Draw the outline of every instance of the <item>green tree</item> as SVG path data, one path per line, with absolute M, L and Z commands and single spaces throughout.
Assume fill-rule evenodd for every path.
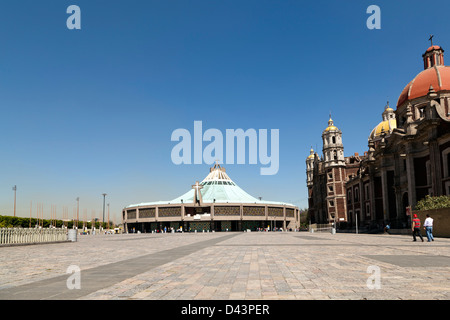
M 450 196 L 438 196 L 432 197 L 428 195 L 427 196 L 416 203 L 415 209 L 420 211 L 423 210 L 427 210 L 445 208 L 450 208 Z

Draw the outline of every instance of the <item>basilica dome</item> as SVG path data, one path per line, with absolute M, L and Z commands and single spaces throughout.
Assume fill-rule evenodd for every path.
M 380 138 L 383 133 L 387 134 L 385 135 L 390 135 L 395 128 L 397 128 L 397 123 L 395 115 L 395 111 L 389 106 L 389 102 L 388 102 L 383 113 L 382 114 L 382 120 L 371 132 L 369 136 L 369 140 L 376 140 Z
M 426 96 L 429 91 L 431 85 L 435 92 L 446 91 L 450 91 L 450 67 L 444 65 L 443 50 L 440 46 L 430 46 L 423 55 L 424 63 L 424 70 L 417 75 L 414 79 L 407 84 L 400 95 L 397 103 L 397 107 L 402 106 L 407 101 Z
M 392 134 L 393 129 L 397 128 L 397 124 L 395 118 L 380 122 L 372 131 L 369 137 L 369 138 L 374 139 L 380 137 L 383 132 L 387 134 L 388 136 L 391 132 Z

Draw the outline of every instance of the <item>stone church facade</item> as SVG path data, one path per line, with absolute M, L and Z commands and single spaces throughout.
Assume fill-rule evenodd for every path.
M 388 223 L 394 228 L 407 228 L 409 222 L 407 212 L 408 207 L 414 207 L 418 201 L 426 196 L 450 195 L 450 67 L 444 65 L 444 50 L 439 46 L 432 45 L 422 56 L 424 64 L 424 70 L 411 80 L 401 93 L 395 110 L 387 105 L 382 115 L 382 120 L 371 132 L 368 138 L 368 150 L 362 155 L 356 154 L 344 158 L 342 132 L 336 127 L 331 117 L 322 135 L 323 145 L 323 156 L 312 150 L 306 161 L 309 210 L 312 223 L 335 223 L 356 226 L 380 227 Z

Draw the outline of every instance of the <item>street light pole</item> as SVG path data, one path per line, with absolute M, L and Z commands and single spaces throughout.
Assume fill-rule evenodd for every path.
M 17 186 L 15 185 L 12 189 L 14 192 L 14 218 L 16 215 L 16 194 Z
M 76 198 L 77 204 L 77 218 L 76 229 L 78 229 L 79 213 L 79 197 Z
M 110 204 L 109 203 L 107 204 L 108 208 L 108 217 L 107 228 L 109 231 L 110 227 L 109 223 L 110 219 Z
M 105 198 L 107 194 L 105 193 L 101 194 L 103 195 L 103 217 L 102 224 L 102 228 L 103 230 L 103 225 L 105 218 Z

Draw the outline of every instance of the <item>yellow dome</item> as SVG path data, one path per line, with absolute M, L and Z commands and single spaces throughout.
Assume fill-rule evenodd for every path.
M 334 130 L 338 130 L 338 128 L 336 126 L 332 125 L 333 126 L 329 126 L 324 130 L 327 131 Z
M 314 158 L 314 151 L 311 147 L 310 154 L 307 158 L 307 160 Z
M 334 127 L 334 123 L 330 115 L 330 118 L 328 122 L 328 127 L 323 131 L 325 132 L 334 130 L 333 131 L 337 130 L 336 131 L 339 129 L 335 126 Z
M 394 118 L 392 119 L 386 120 L 379 123 L 372 131 L 370 135 L 370 138 L 373 139 L 381 136 L 382 133 L 390 134 L 393 130 L 393 129 L 397 128 L 397 126 L 396 119 Z

